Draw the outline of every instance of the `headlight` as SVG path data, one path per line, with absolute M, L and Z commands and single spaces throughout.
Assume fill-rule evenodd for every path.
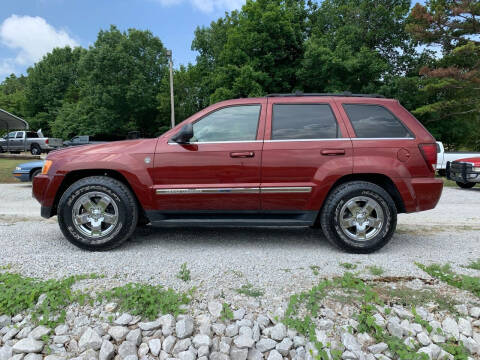
M 474 166 L 473 171 L 478 172 L 480 172 L 480 167 L 475 167 Z
M 42 170 L 41 174 L 44 175 L 46 175 L 48 173 L 50 168 L 52 164 L 52 161 L 50 160 L 45 160 Z
M 17 171 L 18 171 L 22 170 L 20 166 L 19 168 L 18 166 L 14 169 Z

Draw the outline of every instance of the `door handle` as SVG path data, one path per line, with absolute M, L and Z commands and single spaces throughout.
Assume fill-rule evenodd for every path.
M 230 155 L 231 158 L 250 158 L 255 156 L 255 153 L 251 151 L 247 151 L 243 152 L 231 152 Z
M 345 149 L 325 149 L 321 151 L 321 154 L 326 156 L 330 156 L 345 155 Z

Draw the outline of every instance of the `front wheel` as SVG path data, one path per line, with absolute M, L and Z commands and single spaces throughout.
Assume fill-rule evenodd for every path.
M 477 183 L 471 182 L 464 183 L 460 182 L 456 182 L 456 183 L 460 188 L 464 189 L 468 189 L 473 188 L 476 184 Z
M 117 247 L 130 238 L 136 227 L 138 218 L 138 209 L 134 196 L 128 187 L 120 181 L 104 176 L 94 176 L 82 179 L 71 185 L 61 197 L 58 207 L 58 219 L 61 230 L 69 241 L 80 248 L 92 251 L 108 250 Z
M 397 219 L 397 210 L 394 202 L 389 194 L 381 187 L 372 183 L 361 181 L 353 181 L 341 185 L 334 189 L 326 200 L 321 213 L 321 226 L 326 237 L 331 243 L 344 250 L 355 253 L 371 253 L 385 246 L 392 237 L 396 227 Z

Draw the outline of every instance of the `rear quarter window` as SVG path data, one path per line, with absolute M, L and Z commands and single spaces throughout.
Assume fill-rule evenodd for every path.
M 389 110 L 382 106 L 378 105 L 356 104 L 343 104 L 343 107 L 354 129 L 357 138 L 410 138 L 414 136 L 411 133 L 400 120 L 393 115 Z

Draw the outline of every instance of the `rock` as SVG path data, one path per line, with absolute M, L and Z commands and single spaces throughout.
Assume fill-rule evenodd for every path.
M 141 358 L 148 354 L 148 353 L 150 350 L 150 349 L 147 343 L 141 343 L 138 349 L 138 357 Z
M 245 326 L 243 326 L 239 328 L 239 332 L 238 332 L 240 336 L 246 336 L 252 338 L 253 338 L 253 332 L 252 328 Z
M 185 338 L 187 339 L 178 340 L 173 348 L 172 353 L 175 355 L 180 353 L 181 352 L 185 351 L 190 347 L 191 343 L 191 342 L 190 338 Z
M 341 358 L 344 360 L 355 360 L 357 359 L 357 355 L 354 353 L 350 351 L 344 351 Z
M 281 354 L 276 350 L 272 350 L 269 355 L 267 359 L 268 360 L 283 360 L 283 358 Z
M 249 348 L 253 347 L 254 343 L 254 340 L 250 337 L 243 335 L 239 336 L 234 339 L 234 344 L 239 348 Z
M 400 325 L 398 321 L 392 320 L 396 318 L 391 318 L 387 323 L 387 328 L 391 335 L 401 338 L 403 337 L 404 331 L 403 327 Z
M 65 360 L 66 358 L 62 356 L 54 355 L 49 355 L 45 357 L 44 360 Z
M 158 356 L 161 350 L 162 345 L 160 339 L 150 339 L 148 342 L 149 347 L 152 354 L 152 355 L 157 356 Z
M 183 360 L 195 360 L 195 356 L 196 357 L 194 353 L 190 351 L 185 351 L 181 352 L 177 355 L 178 359 Z
M 470 316 L 474 318 L 479 319 L 480 317 L 480 307 L 472 307 L 470 310 Z M 1 325 L 1 321 L 0 323 Z
M 238 333 L 239 328 L 237 324 L 232 324 L 228 326 L 227 326 L 225 330 L 225 335 L 229 337 L 233 337 L 237 335 Z
M 261 332 L 261 331 L 259 326 L 257 322 L 255 322 L 252 328 L 252 337 L 256 343 L 260 338 Z
M 143 331 L 148 331 L 155 330 L 159 329 L 162 325 L 160 321 L 158 320 L 150 322 L 142 322 L 138 323 L 139 328 Z
M 137 357 L 137 348 L 136 344 L 133 343 L 128 341 L 123 341 L 118 348 L 118 354 L 121 358 L 125 359 L 128 356 L 133 356 Z
M 213 317 L 218 318 L 221 316 L 222 308 L 223 310 L 223 306 L 220 302 L 214 301 L 212 301 L 207 304 L 208 310 Z
M 225 332 L 226 326 L 223 324 L 219 323 L 215 323 L 212 325 L 212 329 L 215 334 L 219 336 L 222 336 Z
M 66 335 L 62 335 L 60 336 L 54 336 L 53 338 L 53 342 L 56 344 L 65 344 L 70 340 L 70 336 Z
M 433 334 L 431 334 L 431 339 L 433 343 L 445 343 L 446 339 L 445 336 L 435 333 Z
M 233 319 L 236 320 L 240 320 L 244 317 L 246 312 L 245 309 L 241 308 L 233 312 Z
M 357 340 L 361 346 L 362 347 L 367 346 L 373 343 L 374 341 L 374 339 L 367 333 L 361 333 L 357 334 Z
M 27 354 L 24 358 L 24 360 L 42 360 L 43 358 L 44 357 L 40 354 L 30 353 L 31 354 Z
M 417 339 L 419 343 L 423 346 L 428 346 L 431 342 L 431 341 L 428 335 L 424 332 L 419 332 L 421 333 L 417 334 Z
M 0 360 L 9 360 L 12 356 L 13 354 L 12 347 L 7 345 L 4 345 L 4 346 L 0 348 Z
M 281 354 L 281 355 L 286 357 L 288 354 L 293 345 L 293 341 L 290 338 L 286 337 L 281 342 L 277 344 L 275 349 Z
M 386 343 L 382 342 L 381 343 L 375 344 L 368 347 L 368 351 L 369 351 L 374 354 L 377 354 L 382 353 L 387 350 L 388 350 L 388 346 Z
M 413 315 L 410 311 L 406 310 L 403 308 L 399 308 L 395 307 L 394 310 L 395 314 L 401 319 L 413 319 L 414 316 Z
M 95 332 L 92 328 L 88 327 L 83 334 L 80 339 L 78 343 L 81 352 L 82 351 L 89 349 L 98 350 L 101 348 L 103 341 L 102 339 L 97 332 Z
M 270 337 L 274 340 L 280 341 L 284 339 L 286 337 L 287 331 L 285 325 L 281 323 L 276 324 L 271 330 Z
M 104 340 L 102 343 L 99 354 L 99 360 L 111 360 L 114 356 L 115 349 L 113 344 L 110 341 Z
M 449 317 L 447 317 L 442 323 L 442 328 L 444 332 L 448 337 L 452 337 L 456 340 L 460 339 L 459 338 L 459 328 L 457 323 L 453 318 Z
M 235 347 L 231 349 L 230 354 L 230 359 L 233 360 L 246 360 L 248 355 L 248 350 L 249 349 L 245 348 L 240 349 Z
M 263 353 L 271 350 L 275 348 L 277 344 L 277 342 L 271 339 L 267 338 L 261 338 L 256 344 L 256 349 Z
M 193 334 L 194 322 L 192 317 L 190 316 L 186 316 L 180 320 L 176 323 L 176 334 L 178 338 L 183 339 Z
M 305 337 L 300 335 L 299 336 L 295 336 L 293 339 L 295 349 L 296 348 L 301 346 L 305 346 Z
M 176 341 L 176 339 L 174 336 L 170 335 L 164 339 L 162 346 L 162 349 L 168 353 L 171 353 Z
M 466 305 L 464 304 L 458 304 L 460 305 L 455 305 L 454 307 L 457 312 L 462 315 L 468 315 L 468 309 Z
M 318 323 L 317 328 L 321 330 L 328 330 L 332 328 L 334 324 L 332 320 L 328 319 L 324 320 L 322 320 L 318 321 Z
M 56 335 L 60 336 L 63 335 L 67 334 L 69 330 L 69 327 L 67 325 L 63 324 L 61 324 L 56 327 L 54 331 Z
M 360 345 L 357 341 L 355 337 L 351 334 L 347 332 L 343 332 L 341 336 L 341 340 L 346 349 L 352 351 L 357 351 L 361 350 L 361 346 Z
M 90 321 L 89 317 L 85 315 L 81 315 L 83 316 L 77 317 L 74 320 L 74 327 L 79 328 L 89 325 Z
M 262 360 L 263 358 L 263 353 L 258 350 L 254 348 L 248 349 L 247 360 Z
M 12 320 L 10 316 L 4 315 L 0 315 L 0 328 L 2 328 L 11 324 Z
M 416 345 L 416 342 L 414 338 L 412 337 L 407 337 L 404 342 L 405 345 L 411 349 L 414 349 Z
M 25 338 L 31 333 L 32 329 L 30 326 L 27 326 L 20 330 L 16 336 L 17 339 L 21 339 Z
M 140 329 L 138 327 L 137 329 L 131 330 L 126 337 L 126 340 L 134 343 L 138 346 L 141 344 L 142 340 L 142 334 Z
M 459 332 L 464 335 L 468 337 L 472 337 L 473 333 L 471 323 L 467 320 L 463 318 L 459 318 L 458 323 Z
M 37 353 L 41 352 L 45 344 L 41 341 L 36 340 L 32 338 L 26 338 L 17 342 L 12 348 L 13 353 Z
M 118 318 L 114 321 L 115 326 L 116 325 L 123 326 L 129 325 L 129 324 L 133 319 L 133 318 L 130 314 L 126 313 L 124 313 Z
M 130 332 L 128 328 L 123 326 L 113 326 L 115 327 L 111 327 L 108 331 L 108 334 L 118 343 L 124 340 L 129 332 Z
M 223 341 L 222 340 L 219 344 L 219 350 L 220 352 L 225 354 L 229 354 L 230 350 L 230 344 L 227 343 Z
M 14 327 L 15 328 L 10 328 L 5 334 L 2 339 L 3 343 L 4 343 L 13 338 L 19 333 L 19 329 Z
M 104 308 L 106 312 L 111 312 L 115 311 L 116 307 L 117 309 L 117 304 L 113 302 L 106 304 Z
M 463 343 L 465 347 L 469 352 L 469 353 L 473 355 L 477 354 L 480 355 L 480 344 L 479 344 L 473 339 L 469 337 L 463 341 Z
M 197 356 L 200 357 L 204 356 L 208 356 L 210 352 L 208 346 L 200 346 L 198 349 L 198 351 Z
M 428 358 L 433 360 L 437 359 L 440 354 L 441 350 L 442 349 L 438 346 L 434 344 L 428 345 L 430 346 L 420 348 L 417 352 L 418 353 L 423 353 L 427 354 Z
M 207 335 L 197 334 L 193 339 L 193 344 L 197 349 L 201 347 L 202 346 L 206 346 L 208 347 L 212 345 L 212 342 L 209 336 Z
M 212 360 L 229 360 L 229 356 L 225 354 L 218 352 L 212 352 L 209 359 Z
M 266 328 L 267 328 L 270 323 L 270 319 L 266 316 L 262 315 L 259 315 L 257 318 L 257 322 L 259 326 L 262 330 Z

